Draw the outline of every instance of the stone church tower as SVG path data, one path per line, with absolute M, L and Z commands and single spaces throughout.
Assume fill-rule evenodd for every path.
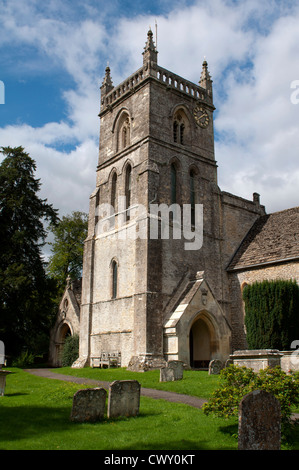
M 99 158 L 97 169 L 96 188 L 90 199 L 89 228 L 85 244 L 80 322 L 80 355 L 77 365 L 96 364 L 103 353 L 115 353 L 121 355 L 121 365 L 136 370 L 145 370 L 156 367 L 171 359 L 182 360 L 189 367 L 206 367 L 211 358 L 227 359 L 233 347 L 235 318 L 231 302 L 226 267 L 246 234 L 257 218 L 265 212 L 257 194 L 249 201 L 221 191 L 217 184 L 217 168 L 214 151 L 213 113 L 214 109 L 212 83 L 206 61 L 203 61 L 199 86 L 159 66 L 152 32 L 149 30 L 143 54 L 143 66 L 118 86 L 113 86 L 108 66 L 101 90 Z M 165 218 L 151 211 L 152 206 L 168 207 L 175 203 L 182 217 L 187 204 L 191 219 L 191 235 L 196 239 L 196 207 L 203 207 L 202 242 L 195 250 L 191 239 L 185 240 L 182 227 L 176 229 L 177 218 L 170 212 L 167 225 L 170 237 L 152 237 L 151 223 L 165 224 Z

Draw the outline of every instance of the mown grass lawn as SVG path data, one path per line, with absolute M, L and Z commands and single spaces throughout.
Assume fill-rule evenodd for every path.
M 79 389 L 91 386 L 77 384 L 34 376 L 20 369 L 9 368 L 14 373 L 7 377 L 5 396 L 0 397 L 0 450 L 151 450 L 237 450 L 237 419 L 226 420 L 204 415 L 202 411 L 183 404 L 176 404 L 165 401 L 141 397 L 139 416 L 134 418 L 105 419 L 101 422 L 91 424 L 87 423 L 71 423 L 70 417 L 73 395 Z M 139 381 L 144 386 L 152 388 L 154 383 L 158 387 L 176 388 L 178 392 L 186 393 L 190 390 L 196 389 L 201 397 L 208 397 L 212 390 L 217 385 L 218 377 L 212 377 L 205 373 L 189 372 L 181 382 L 163 384 L 157 383 L 155 373 L 138 374 Z M 60 369 L 56 372 L 78 375 L 85 374 L 92 378 L 108 381 L 127 378 L 136 378 L 124 370 L 107 370 L 102 371 L 90 369 L 79 370 L 69 369 Z
M 0 449 L 39 450 L 74 450 L 173 450 L 228 449 L 233 450 L 237 448 L 237 440 L 233 435 L 236 431 L 236 420 L 227 421 L 205 416 L 202 411 L 183 404 L 175 404 L 162 400 L 155 400 L 141 396 L 139 417 L 133 418 L 104 419 L 104 421 L 92 424 L 86 423 L 71 423 L 70 416 L 73 395 L 76 391 L 85 386 L 55 380 L 37 377 L 19 369 L 9 368 L 14 373 L 7 377 L 5 396 L 0 397 L 0 414 L 1 418 L 0 435 Z M 108 373 L 102 380 L 110 380 Z M 142 378 L 150 381 L 150 376 Z M 118 378 L 113 374 L 113 380 Z M 124 371 L 119 371 L 124 376 Z
M 88 378 L 96 380 L 111 382 L 115 380 L 136 380 L 145 388 L 152 388 L 160 390 L 166 390 L 202 398 L 209 398 L 212 392 L 218 387 L 219 381 L 219 375 L 208 375 L 208 372 L 204 371 L 196 371 L 186 370 L 184 371 L 183 380 L 171 382 L 159 382 L 160 373 L 159 370 L 155 370 L 142 373 L 129 371 L 124 368 L 108 369 L 92 368 L 74 369 L 70 367 L 64 367 L 56 369 L 52 371 L 62 374 Z

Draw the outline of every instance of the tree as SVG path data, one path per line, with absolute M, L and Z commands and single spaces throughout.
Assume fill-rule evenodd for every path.
M 52 226 L 52 232 L 54 235 L 54 242 L 48 243 L 52 246 L 52 250 L 53 255 L 50 258 L 47 270 L 50 276 L 55 279 L 59 286 L 60 292 L 65 288 L 66 280 L 68 277 L 73 280 L 80 278 L 83 264 L 83 255 L 84 241 L 87 235 L 88 215 L 82 212 L 72 212 L 72 215 L 63 216 L 57 225 Z
M 55 287 L 53 281 L 46 276 L 45 265 L 43 261 L 41 249 L 45 243 L 47 233 L 44 227 L 45 220 L 55 225 L 57 221 L 57 211 L 47 201 L 38 197 L 41 185 L 40 180 L 35 177 L 36 163 L 22 147 L 1 147 L 1 153 L 5 156 L 0 165 L 0 335 L 5 344 L 7 353 L 12 356 L 16 356 L 26 349 L 35 353 L 42 352 L 48 343 L 49 328 L 51 323 L 52 307 L 51 299 L 55 296 Z
M 295 281 L 276 280 L 278 281 L 270 281 L 256 282 L 251 285 L 247 285 L 243 291 L 243 298 L 245 302 L 245 321 L 248 345 L 250 349 L 273 349 L 286 350 L 290 349 L 291 343 L 299 337 L 299 287 Z

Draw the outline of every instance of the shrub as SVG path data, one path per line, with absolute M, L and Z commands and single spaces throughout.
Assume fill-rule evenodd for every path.
M 220 376 L 220 387 L 214 391 L 209 402 L 203 405 L 203 410 L 205 414 L 213 413 L 220 417 L 238 416 L 239 405 L 241 400 L 246 394 L 255 390 L 264 390 L 275 396 L 280 401 L 281 409 L 282 431 L 286 433 L 291 423 L 291 407 L 299 403 L 299 373 L 293 373 L 287 374 L 278 366 L 271 369 L 269 367 L 256 373 L 251 369 L 233 365 L 222 370 Z
M 62 366 L 65 367 L 71 366 L 76 359 L 78 358 L 79 354 L 79 337 L 78 335 L 74 335 L 72 336 L 68 336 L 65 341 L 62 354 Z
M 26 350 L 27 351 L 23 351 L 17 358 L 13 359 L 12 364 L 13 367 L 23 368 L 31 365 L 34 364 L 34 355 L 28 351 Z

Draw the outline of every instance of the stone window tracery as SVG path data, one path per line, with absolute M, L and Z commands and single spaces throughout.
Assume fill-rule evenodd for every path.
M 185 145 L 188 143 L 189 133 L 189 125 L 188 120 L 183 110 L 180 110 L 175 113 L 173 120 L 173 142 L 178 144 Z
M 120 151 L 124 149 L 130 145 L 130 138 L 131 140 L 130 131 L 130 119 L 128 113 L 124 112 L 120 118 L 119 126 L 118 131 L 118 143 L 117 150 Z

